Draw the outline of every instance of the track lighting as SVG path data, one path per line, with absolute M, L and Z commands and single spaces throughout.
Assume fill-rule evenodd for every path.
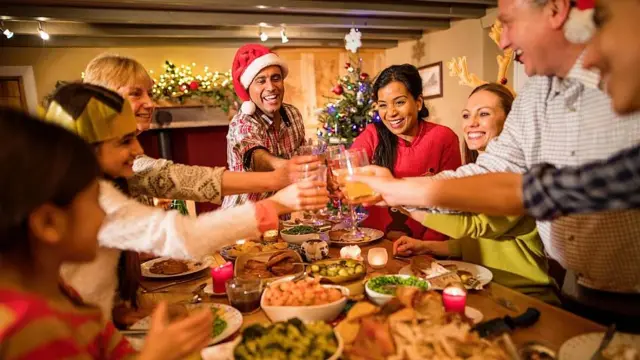
M 12 31 L 5 27 L 4 22 L 0 22 L 0 29 L 7 39 L 11 39 L 12 38 L 14 34 Z
M 38 32 L 42 40 L 46 40 L 45 41 L 50 39 L 50 35 L 45 31 L 43 30 L 41 22 L 38 22 Z

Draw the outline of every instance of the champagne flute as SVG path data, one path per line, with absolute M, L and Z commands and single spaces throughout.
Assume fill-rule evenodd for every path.
M 362 198 L 375 195 L 373 189 L 365 183 L 354 181 L 346 180 L 346 177 L 364 173 L 362 168 L 369 165 L 368 155 L 364 149 L 357 149 L 353 150 L 343 150 L 338 159 L 337 164 L 337 169 L 333 172 L 339 179 L 340 184 L 343 184 L 343 193 L 350 203 L 351 221 L 352 222 L 349 237 L 353 239 L 361 239 L 364 235 L 358 228 L 358 221 L 355 203 Z
M 344 221 L 345 217 L 343 211 L 343 206 L 342 197 L 338 195 L 339 190 L 338 181 L 338 174 L 340 167 L 340 157 L 345 148 L 341 145 L 333 145 L 326 148 L 326 159 L 327 165 L 330 171 L 328 174 L 328 179 L 330 186 L 328 187 L 331 197 L 336 199 L 338 205 L 337 212 L 330 217 L 331 221 L 340 223 Z
M 323 164 L 318 165 L 314 163 L 303 164 L 303 169 L 300 176 L 297 180 L 298 182 L 307 180 L 324 182 L 326 185 L 327 177 L 327 166 Z M 317 218 L 316 213 L 318 211 L 309 211 L 310 218 L 309 219 L 314 226 L 321 226 L 325 224 L 325 222 Z

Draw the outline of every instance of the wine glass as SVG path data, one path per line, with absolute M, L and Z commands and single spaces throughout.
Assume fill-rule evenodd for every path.
M 330 221 L 341 223 L 346 219 L 343 213 L 343 207 L 342 198 L 339 194 L 339 189 L 337 176 L 334 171 L 339 170 L 339 159 L 342 153 L 345 149 L 343 145 L 331 145 L 326 148 L 326 162 L 329 169 L 328 175 L 328 188 L 331 198 L 336 199 L 338 206 L 337 212 L 330 217 Z
M 375 195 L 375 193 L 369 185 L 361 182 L 346 180 L 347 177 L 359 174 L 365 174 L 362 168 L 369 165 L 368 155 L 364 149 L 355 149 L 353 150 L 343 150 L 340 154 L 333 170 L 333 174 L 338 178 L 345 196 L 350 203 L 351 221 L 350 237 L 356 239 L 362 238 L 364 234 L 358 229 L 358 219 L 355 204 L 359 199 Z
M 299 182 L 308 180 L 315 181 L 327 182 L 327 166 L 323 164 L 312 163 L 302 164 L 303 169 L 300 173 L 300 177 L 296 180 Z M 318 219 L 316 215 L 317 211 L 309 211 L 310 218 L 309 219 L 311 223 L 315 226 L 322 226 L 325 222 L 319 219 Z

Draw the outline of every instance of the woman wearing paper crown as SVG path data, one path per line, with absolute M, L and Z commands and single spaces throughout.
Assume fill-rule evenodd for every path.
M 135 252 L 144 252 L 176 258 L 200 258 L 241 238 L 256 237 L 265 231 L 277 227 L 279 215 L 299 209 L 315 209 L 323 207 L 328 200 L 325 184 L 318 182 L 297 183 L 282 190 L 269 199 L 231 209 L 210 212 L 195 218 L 181 215 L 176 211 L 168 211 L 143 205 L 125 195 L 114 187 L 115 182 L 126 194 L 135 195 L 124 180 L 134 175 L 133 160 L 143 152 L 136 138 L 136 123 L 130 104 L 116 93 L 97 86 L 86 84 L 72 84 L 63 86 L 56 91 L 46 113 L 46 118 L 65 127 L 78 134 L 94 146 L 105 180 L 101 182 L 100 205 L 108 215 L 99 234 L 100 249 L 97 258 L 89 264 L 64 266 L 62 273 L 64 279 L 79 292 L 82 297 L 89 302 L 98 304 L 104 312 L 106 317 L 110 317 L 116 288 L 120 299 L 130 301 L 135 307 L 140 267 Z
M 316 158 L 303 158 L 290 160 L 298 147 L 304 143 L 304 124 L 299 110 L 291 105 L 283 103 L 285 88 L 284 81 L 288 73 L 288 68 L 285 62 L 263 45 L 249 44 L 239 48 L 233 60 L 232 73 L 234 88 L 238 96 L 243 102 L 239 112 L 232 118 L 227 136 L 227 154 L 228 166 L 231 171 L 249 171 L 258 172 L 286 168 L 296 171 L 300 170 L 305 161 L 314 161 Z M 252 193 L 243 195 L 229 196 L 224 199 L 223 207 L 227 208 L 242 204 L 248 201 L 257 201 L 268 197 L 270 193 Z

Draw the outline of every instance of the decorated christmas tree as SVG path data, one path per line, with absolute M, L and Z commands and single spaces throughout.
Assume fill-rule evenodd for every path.
M 189 100 L 194 100 L 202 104 L 216 107 L 220 107 L 223 111 L 228 112 L 230 108 L 239 102 L 234 90 L 230 72 L 210 72 L 207 66 L 204 67 L 204 74 L 195 75 L 192 68 L 196 66 L 195 62 L 189 66 L 182 65 L 178 66 L 167 60 L 164 65 L 164 73 L 160 75 L 159 79 L 154 79 L 154 85 L 152 91 L 153 99 L 160 103 L 164 101 L 183 104 Z
M 357 49 L 361 46 L 359 30 L 351 29 L 350 33 L 345 36 L 346 48 L 353 53 L 352 61 L 345 63 L 346 75 L 339 78 L 331 92 L 337 96 L 327 98 L 328 102 L 317 111 L 318 121 L 323 125 L 318 131 L 319 138 L 332 144 L 343 144 L 350 145 L 354 139 L 363 131 L 366 125 L 380 119 L 373 107 L 372 90 L 373 79 L 367 73 L 362 71 L 362 59 L 357 56 Z

